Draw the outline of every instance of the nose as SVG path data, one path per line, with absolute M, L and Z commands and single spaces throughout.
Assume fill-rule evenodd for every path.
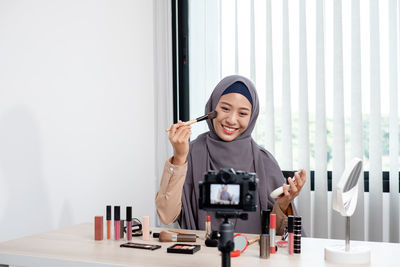
M 226 119 L 227 124 L 231 125 L 235 125 L 236 121 L 237 121 L 237 117 L 235 113 L 236 112 L 233 112 L 229 113 L 229 114 Z

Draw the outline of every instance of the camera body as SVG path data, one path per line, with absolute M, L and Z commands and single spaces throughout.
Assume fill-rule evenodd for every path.
M 258 200 L 256 195 L 258 179 L 255 173 L 240 171 L 236 171 L 231 168 L 223 168 L 218 171 L 210 170 L 204 174 L 204 181 L 199 181 L 199 208 L 208 211 L 256 211 Z

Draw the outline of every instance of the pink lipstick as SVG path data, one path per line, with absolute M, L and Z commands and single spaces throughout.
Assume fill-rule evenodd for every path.
M 294 216 L 288 216 L 288 224 L 289 242 L 289 253 L 291 256 L 294 252 Z
M 132 208 L 131 206 L 127 206 L 126 209 L 126 219 L 127 235 L 127 239 L 128 241 L 132 240 Z
M 114 238 L 115 240 L 119 240 L 120 238 L 120 206 L 114 206 L 114 230 L 115 230 L 114 234 Z
M 271 212 L 270 217 L 270 253 L 273 254 L 276 252 L 275 242 L 276 226 L 276 214 L 272 214 Z

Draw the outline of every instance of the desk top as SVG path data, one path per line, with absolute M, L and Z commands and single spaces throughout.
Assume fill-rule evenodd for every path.
M 0 243 L 0 264 L 28 266 L 109 266 L 221 266 L 221 259 L 218 249 L 206 247 L 203 239 L 198 239 L 197 244 L 201 244 L 201 250 L 193 255 L 175 254 L 167 253 L 167 247 L 172 246 L 174 242 L 162 243 L 152 237 L 148 242 L 143 241 L 138 237 L 134 237 L 131 242 L 159 244 L 163 247 L 153 251 L 140 249 L 120 248 L 120 244 L 128 242 L 124 240 L 116 241 L 112 240 L 94 241 L 92 223 L 85 223 L 49 232 Z M 302 238 L 302 254 L 288 255 L 287 248 L 280 248 L 276 254 L 271 254 L 269 259 L 259 259 L 259 243 L 252 244 L 240 257 L 231 258 L 231 266 L 339 266 L 324 261 L 324 247 L 344 244 L 344 240 L 337 240 L 310 238 Z M 400 244 L 396 243 L 366 242 L 352 241 L 351 246 L 363 245 L 371 248 L 371 266 L 398 266 L 398 260 L 396 254 L 400 254 Z M 200 236 L 204 235 L 203 231 L 189 231 L 195 232 Z M 163 229 L 153 228 L 156 233 Z M 255 236 L 248 234 L 249 240 Z

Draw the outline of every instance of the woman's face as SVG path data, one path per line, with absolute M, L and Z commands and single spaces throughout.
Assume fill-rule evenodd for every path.
M 250 119 L 252 110 L 252 106 L 246 97 L 241 94 L 237 93 L 229 93 L 221 96 L 215 110 L 219 113 L 213 121 L 213 125 L 216 133 L 222 140 L 227 141 L 231 141 L 238 137 L 242 133 L 247 129 Z

